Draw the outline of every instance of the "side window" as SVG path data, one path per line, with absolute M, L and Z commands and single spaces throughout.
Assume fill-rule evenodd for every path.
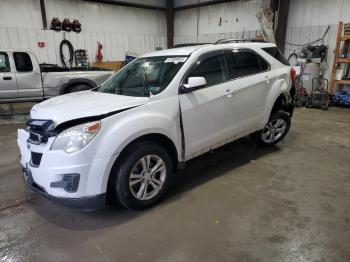
M 259 73 L 268 70 L 269 66 L 269 64 L 256 54 L 254 52 L 248 51 L 241 51 L 237 52 L 233 52 L 232 55 L 232 78 L 237 78 Z
M 10 72 L 11 69 L 10 68 L 9 58 L 7 54 L 8 53 L 0 52 L 0 72 Z
M 16 69 L 19 72 L 30 72 L 34 69 L 33 68 L 32 62 L 30 57 L 27 53 L 21 52 L 16 52 L 14 53 L 13 53 Z
M 224 52 L 216 52 L 204 56 L 204 57 L 197 61 L 195 65 L 191 70 L 187 77 L 204 77 L 206 80 L 208 86 L 218 84 L 229 80 L 229 71 Z

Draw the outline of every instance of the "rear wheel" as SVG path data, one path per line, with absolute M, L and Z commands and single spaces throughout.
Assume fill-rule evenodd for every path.
M 124 152 L 120 159 L 117 160 L 119 163 L 115 173 L 115 181 L 114 183 L 117 201 L 125 207 L 133 209 L 141 209 L 149 207 L 157 203 L 165 193 L 169 185 L 173 175 L 173 166 L 172 161 L 167 151 L 162 147 L 152 142 L 139 142 Z
M 276 144 L 282 140 L 285 137 L 289 130 L 291 124 L 291 120 L 289 114 L 285 112 L 281 111 L 272 114 L 269 120 L 269 121 L 263 129 L 251 134 L 251 136 L 255 143 L 261 146 L 272 146 Z

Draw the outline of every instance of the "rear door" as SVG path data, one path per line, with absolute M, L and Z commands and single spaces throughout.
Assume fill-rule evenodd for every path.
M 16 79 L 16 75 L 14 67 L 10 65 L 14 63 L 11 63 L 11 59 L 8 53 L 4 52 L 0 52 L 0 100 L 3 99 L 5 100 L 10 99 L 16 99 L 18 96 Z
M 17 73 L 16 74 L 18 90 L 19 98 L 24 98 L 41 99 L 43 96 L 43 91 L 41 78 L 41 74 L 38 62 L 36 60 L 35 56 L 29 53 L 23 52 L 14 52 L 13 57 Z
M 204 77 L 207 83 L 206 87 L 188 93 L 180 94 L 179 96 L 181 108 L 185 142 L 185 158 L 190 158 L 203 152 L 208 151 L 211 147 L 224 140 L 230 133 L 230 127 L 233 113 L 230 109 L 231 99 L 231 95 L 229 77 L 229 69 L 226 56 L 225 51 L 214 51 L 201 56 L 193 65 L 189 72 L 185 77 L 184 82 L 187 82 L 188 77 Z
M 270 81 L 271 75 L 270 68 L 270 64 L 266 61 L 257 53 L 250 49 L 234 49 L 229 53 L 230 59 L 230 63 L 232 83 L 231 87 L 233 91 L 231 109 L 235 115 L 232 130 L 233 134 L 245 134 L 252 131 L 261 121 L 264 116 L 266 98 L 268 95 L 271 85 Z

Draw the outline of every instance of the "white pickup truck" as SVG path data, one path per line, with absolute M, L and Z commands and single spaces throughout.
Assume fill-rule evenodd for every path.
M 99 87 L 93 90 L 59 96 L 35 105 L 32 109 L 27 124 L 28 130 L 18 129 L 18 140 L 25 180 L 32 189 L 52 199 L 68 205 L 89 209 L 96 209 L 104 206 L 109 196 L 126 207 L 136 209 L 149 207 L 157 202 L 171 185 L 174 171 L 185 162 L 195 157 L 246 135 L 250 135 L 256 143 L 265 146 L 273 146 L 285 137 L 290 127 L 293 110 L 292 99 L 293 90 L 292 77 L 295 72 L 287 63 L 273 43 L 237 42 L 232 40 L 227 43 L 184 47 L 148 53 L 130 63 Z
M 108 70 L 98 69 L 70 68 L 59 67 L 56 65 L 40 65 L 34 53 L 26 50 L 0 50 L 0 102 L 33 101 L 39 101 L 62 94 L 91 89 L 101 84 L 111 76 L 113 72 Z

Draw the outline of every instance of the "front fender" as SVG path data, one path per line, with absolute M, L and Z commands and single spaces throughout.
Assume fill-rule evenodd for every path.
M 101 146 L 98 153 L 99 156 L 115 155 L 120 153 L 126 146 L 139 137 L 150 134 L 160 134 L 165 136 L 173 142 L 177 150 L 179 159 L 180 159 L 181 147 L 181 136 L 179 120 L 178 110 L 172 110 L 169 104 L 167 109 L 162 110 L 164 111 L 169 111 L 165 113 L 161 111 L 160 112 L 147 110 L 147 105 L 132 109 L 122 113 L 103 119 L 102 128 L 101 130 L 103 134 L 102 140 L 99 142 Z
M 135 140 L 145 135 L 154 134 L 160 134 L 165 136 L 171 140 L 175 146 L 178 154 L 178 158 L 180 159 L 181 148 L 180 145 L 181 138 L 179 130 L 179 121 L 175 113 L 172 117 L 168 117 L 156 112 L 148 112 L 144 113 L 139 109 L 144 107 L 143 106 L 106 118 L 102 120 L 101 135 L 98 141 L 98 150 L 96 153 L 97 158 L 109 158 L 108 167 L 102 178 L 101 185 L 101 192 L 106 190 L 109 176 L 114 163 L 121 152 L 131 143 Z M 132 114 L 129 112 L 134 111 Z

